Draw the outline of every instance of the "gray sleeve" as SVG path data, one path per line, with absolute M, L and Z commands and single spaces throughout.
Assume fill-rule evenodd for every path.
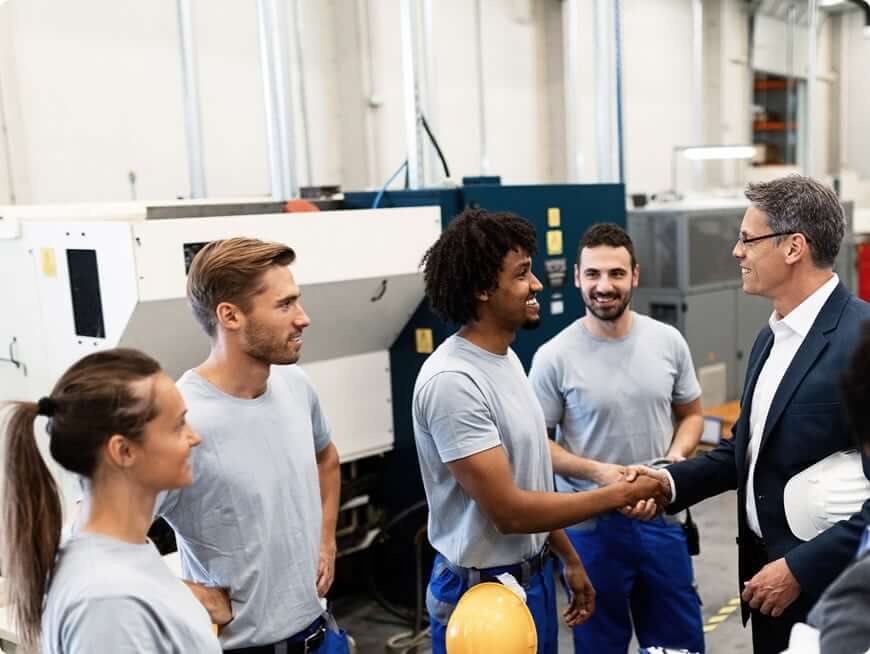
M 500 445 L 501 440 L 490 409 L 482 392 L 468 375 L 456 372 L 445 372 L 437 375 L 422 388 L 416 400 L 418 416 L 427 429 L 433 440 L 442 462 L 446 463 L 473 455 Z
M 543 410 L 546 425 L 548 429 L 552 429 L 561 423 L 564 414 L 565 404 L 564 397 L 561 391 L 558 379 L 558 371 L 552 359 L 541 355 L 540 351 L 535 355 L 529 374 L 529 380 Z
M 672 404 L 683 405 L 698 399 L 701 395 L 701 391 L 688 345 L 683 336 L 674 330 L 675 340 L 675 361 L 677 373 L 672 394 Z
M 870 558 L 864 558 L 849 568 L 830 586 L 810 613 L 808 622 L 820 630 L 821 654 L 855 652 L 865 652 L 870 645 L 870 623 L 866 620 L 870 607 Z
M 141 602 L 129 597 L 116 597 L 85 600 L 78 602 L 65 613 L 60 630 L 60 641 L 64 654 L 90 654 L 94 652 L 111 652 L 115 654 L 172 654 L 173 645 L 169 640 L 155 612 Z
M 331 442 L 331 430 L 324 414 L 322 410 L 320 402 L 316 392 L 309 384 L 310 403 L 312 430 L 314 440 L 315 452 L 320 454 Z

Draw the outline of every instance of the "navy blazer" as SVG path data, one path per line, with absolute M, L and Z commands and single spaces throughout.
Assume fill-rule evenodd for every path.
M 864 526 L 870 518 L 870 500 L 864 504 L 863 511 L 837 524 L 811 540 L 804 542 L 792 534 L 786 522 L 783 499 L 785 484 L 791 477 L 832 453 L 854 447 L 841 399 L 840 380 L 860 339 L 862 324 L 870 319 L 870 304 L 856 298 L 840 283 L 823 307 L 787 370 L 774 396 L 764 429 L 754 475 L 754 486 L 759 521 L 771 561 L 783 557 L 801 586 L 802 597 L 814 602 L 854 558 Z M 667 512 L 680 511 L 706 498 L 734 489 L 738 491 L 739 582 L 748 581 L 756 572 L 744 550 L 749 532 L 745 512 L 751 403 L 757 379 L 773 345 L 773 332 L 766 325 L 756 339 L 750 355 L 742 399 L 740 416 L 733 429 L 733 438 L 722 442 L 716 449 L 697 457 L 668 467 L 676 486 L 676 499 Z M 744 604 L 744 623 L 749 616 Z

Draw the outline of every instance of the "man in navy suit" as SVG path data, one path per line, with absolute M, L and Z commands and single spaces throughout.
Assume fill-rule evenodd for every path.
M 705 455 L 669 466 L 661 476 L 671 484 L 672 501 L 667 510 L 673 513 L 726 490 L 738 490 L 738 524 L 739 570 L 744 625 L 751 615 L 754 653 L 778 653 L 787 647 L 791 625 L 806 618 L 807 612 L 829 584 L 852 561 L 870 511 L 870 501 L 860 513 L 805 542 L 789 531 L 782 496 L 788 479 L 834 452 L 853 448 L 840 395 L 840 380 L 858 343 L 863 322 L 870 319 L 870 305 L 849 294 L 832 269 L 843 238 L 845 225 L 843 208 L 831 189 L 809 177 L 792 176 L 749 186 L 746 195 L 752 204 L 745 213 L 733 254 L 740 266 L 744 292 L 769 298 L 774 306 L 768 325 L 759 334 L 751 351 L 739 416 L 732 438 Z

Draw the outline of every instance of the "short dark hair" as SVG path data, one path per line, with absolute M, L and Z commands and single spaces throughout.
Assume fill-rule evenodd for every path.
M 580 259 L 583 248 L 587 247 L 591 248 L 604 245 L 616 248 L 620 247 L 624 247 L 630 255 L 632 271 L 637 264 L 633 243 L 628 233 L 621 227 L 613 223 L 597 223 L 589 227 L 583 235 L 577 249 L 577 265 L 580 266 Z
M 773 232 L 794 233 L 803 233 L 808 242 L 812 260 L 816 267 L 827 268 L 832 266 L 841 246 L 845 231 L 845 213 L 837 196 L 831 188 L 812 178 L 798 175 L 789 175 L 770 181 L 748 185 L 745 195 L 755 207 L 766 214 L 768 225 Z
M 863 324 L 861 338 L 857 347 L 851 356 L 850 364 L 841 381 L 841 388 L 848 420 L 855 438 L 859 446 L 863 447 L 870 444 L 870 404 L 867 399 L 870 395 L 870 322 Z
M 192 261 L 187 281 L 187 294 L 194 316 L 210 338 L 215 338 L 217 331 L 216 307 L 223 302 L 230 302 L 238 306 L 244 311 L 249 311 L 252 297 L 260 291 L 262 275 L 273 266 L 289 266 L 295 261 L 295 251 L 285 244 L 241 237 L 210 242 L 198 252 Z
M 520 250 L 533 257 L 537 252 L 535 231 L 531 224 L 516 214 L 505 212 L 491 212 L 481 209 L 466 209 L 455 217 L 433 246 L 426 252 L 421 262 L 424 271 L 425 291 L 433 311 L 446 321 L 464 324 L 478 319 L 476 294 L 495 291 L 504 258 L 510 250 Z

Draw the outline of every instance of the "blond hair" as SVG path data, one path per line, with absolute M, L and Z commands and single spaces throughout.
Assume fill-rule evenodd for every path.
M 217 331 L 216 307 L 223 302 L 231 302 L 247 312 L 250 308 L 250 301 L 260 290 L 262 275 L 273 266 L 289 266 L 295 259 L 295 252 L 289 246 L 279 243 L 241 237 L 211 242 L 199 251 L 192 261 L 187 281 L 187 294 L 194 316 L 209 336 L 215 338 Z

